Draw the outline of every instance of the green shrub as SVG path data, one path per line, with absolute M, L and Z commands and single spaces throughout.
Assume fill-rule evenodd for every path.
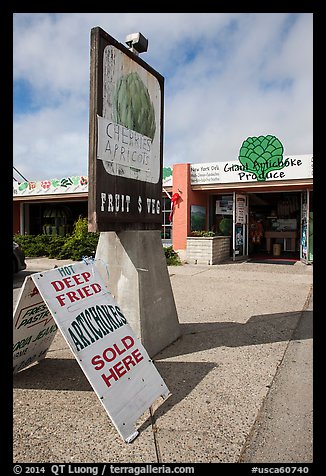
M 166 259 L 167 265 L 170 266 L 177 266 L 182 264 L 179 256 L 178 253 L 173 250 L 172 246 L 168 247 L 164 247 L 164 251 Z
M 99 237 L 99 233 L 88 232 L 88 222 L 87 218 L 79 217 L 75 223 L 74 228 L 72 233 L 63 237 L 56 235 L 24 235 L 14 234 L 13 238 L 23 249 L 26 257 L 46 257 L 60 259 L 70 259 L 76 261 L 81 261 L 84 256 L 95 256 L 98 241 Z M 168 266 L 176 266 L 182 264 L 178 254 L 173 250 L 172 246 L 168 247 L 164 247 L 164 251 L 166 260 Z
M 71 259 L 76 261 L 80 261 L 84 256 L 94 256 L 95 254 L 99 237 L 99 233 L 94 233 L 88 232 L 88 222 L 87 218 L 79 217 L 75 223 L 73 232 L 71 235 L 67 235 L 65 241 L 57 258 L 62 259 Z
M 14 240 L 23 248 L 24 252 L 27 257 L 35 257 L 48 256 L 51 239 L 52 237 L 49 235 L 14 235 Z
M 191 236 L 198 237 L 211 237 L 216 236 L 216 233 L 212 231 L 201 230 L 199 231 L 193 231 L 191 232 Z
M 50 258 L 57 258 L 60 254 L 65 242 L 65 237 L 56 235 L 48 235 L 51 239 L 49 240 L 47 252 L 48 252 L 47 256 Z
M 57 235 L 47 235 L 43 234 L 39 235 L 24 235 L 14 234 L 13 238 L 22 248 L 26 257 L 45 257 L 61 259 L 71 259 L 79 262 L 83 256 L 94 256 L 96 249 L 99 236 L 99 233 L 92 233 L 88 232 L 88 223 L 87 218 L 79 217 L 75 223 L 73 233 L 64 237 Z

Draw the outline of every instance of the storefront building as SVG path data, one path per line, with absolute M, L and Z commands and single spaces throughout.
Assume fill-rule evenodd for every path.
M 29 234 L 33 235 L 42 234 L 54 234 L 63 236 L 72 231 L 74 223 L 79 216 L 87 217 L 88 209 L 88 178 L 84 176 L 75 176 L 56 179 L 37 181 L 13 182 L 13 234 Z
M 201 230 L 211 231 L 220 236 L 230 236 L 230 257 L 234 260 L 251 256 L 259 256 L 278 255 L 301 260 L 307 263 L 313 262 L 313 155 L 299 155 L 297 156 L 286 156 L 276 169 L 271 169 L 262 176 L 249 171 L 238 161 L 191 164 L 177 164 L 173 166 L 171 193 L 167 190 L 168 194 L 176 194 L 178 198 L 174 205 L 173 215 L 172 238 L 173 247 L 183 259 L 187 259 L 187 238 Z
M 196 232 L 211 231 L 216 235 L 229 237 L 229 258 L 234 260 L 255 256 L 278 255 L 301 260 L 306 263 L 313 263 L 313 155 L 286 156 L 277 169 L 271 169 L 261 177 L 247 169 L 238 161 L 189 164 L 178 164 L 163 169 L 162 212 L 162 242 L 164 246 L 173 246 L 183 260 L 187 260 L 187 240 Z M 83 175 L 58 179 L 22 183 L 14 182 L 13 193 L 13 233 L 26 234 L 55 234 L 64 235 L 72 231 L 73 225 L 79 216 L 87 217 L 88 199 L 88 178 Z

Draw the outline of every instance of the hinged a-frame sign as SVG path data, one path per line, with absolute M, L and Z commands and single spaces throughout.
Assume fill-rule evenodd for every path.
M 15 373 L 44 358 L 59 328 L 79 364 L 122 438 L 129 443 L 139 434 L 134 425 L 136 421 L 154 402 L 159 396 L 166 398 L 170 394 L 168 389 L 147 352 L 129 325 L 122 311 L 105 285 L 94 263 L 84 261 L 34 274 L 26 278 L 13 316 L 13 369 Z

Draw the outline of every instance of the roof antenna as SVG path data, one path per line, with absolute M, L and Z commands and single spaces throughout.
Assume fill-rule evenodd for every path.
M 27 182 L 29 181 L 19 172 L 19 170 L 14 167 L 16 166 L 13 166 L 13 168 L 19 175 L 21 177 Z

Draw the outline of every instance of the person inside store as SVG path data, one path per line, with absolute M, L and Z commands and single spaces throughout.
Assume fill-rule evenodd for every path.
M 250 231 L 249 229 L 251 243 L 253 252 L 256 253 L 260 251 L 262 242 L 264 235 L 264 229 L 263 224 L 261 219 L 257 219 L 253 213 L 250 217 Z

